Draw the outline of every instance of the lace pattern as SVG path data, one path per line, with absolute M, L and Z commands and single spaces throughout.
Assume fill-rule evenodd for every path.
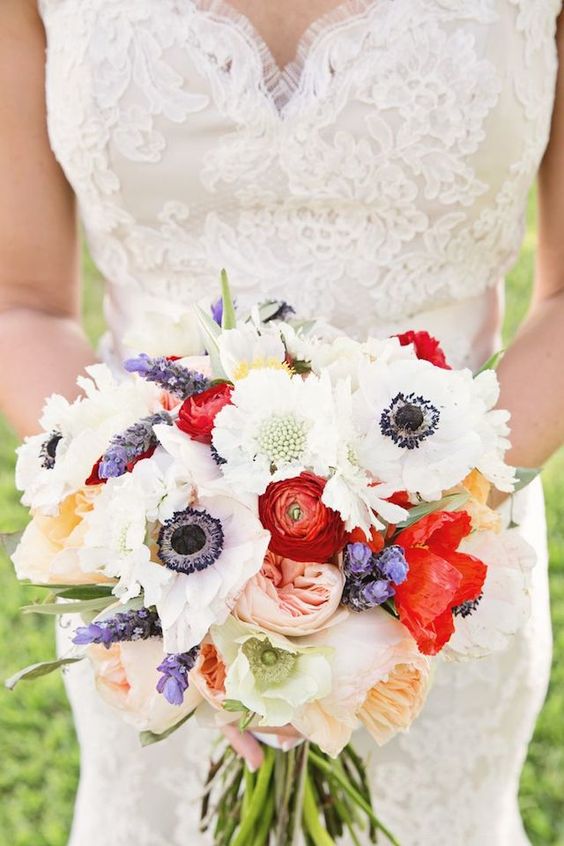
M 247 20 L 219 0 L 161 0 L 158 11 L 146 0 L 42 0 L 49 39 L 47 88 L 52 145 L 78 195 L 94 258 L 112 284 L 188 302 L 207 294 L 222 266 L 228 267 L 242 301 L 274 293 L 284 275 L 287 298 L 306 314 L 319 310 L 346 329 L 365 332 L 360 314 L 371 322 L 397 322 L 449 302 L 474 297 L 499 281 L 518 254 L 526 195 L 548 138 L 556 65 L 553 35 L 559 3 L 480 0 L 352 0 L 309 29 L 303 39 L 295 62 L 281 72 Z M 499 41 L 505 50 L 490 50 Z

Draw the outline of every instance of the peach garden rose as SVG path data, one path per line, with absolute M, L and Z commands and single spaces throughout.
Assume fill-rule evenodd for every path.
M 249 581 L 240 596 L 234 614 L 243 622 L 252 623 L 267 630 L 294 637 L 309 635 L 321 629 L 349 612 L 339 608 L 344 586 L 344 576 L 339 567 L 333 563 L 297 562 L 268 550 L 261 571 Z

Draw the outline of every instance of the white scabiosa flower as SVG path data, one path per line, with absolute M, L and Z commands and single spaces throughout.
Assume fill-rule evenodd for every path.
M 23 493 L 22 500 L 23 504 L 48 514 L 56 514 L 60 503 L 68 496 L 82 489 L 95 464 L 109 444 L 112 438 L 139 420 L 160 410 L 159 398 L 160 392 L 157 386 L 132 378 L 117 381 L 105 365 L 93 365 L 86 370 L 88 377 L 81 377 L 77 380 L 85 395 L 70 403 L 57 394 L 48 399 L 40 423 L 44 433 L 27 438 L 19 449 L 16 470 L 16 485 Z
M 338 436 L 331 384 L 328 379 L 311 376 L 305 380 L 281 370 L 260 369 L 252 372 L 245 378 L 237 382 L 229 404 L 217 414 L 213 436 L 213 444 L 224 463 L 222 469 L 224 480 L 237 492 L 263 493 L 269 483 L 293 477 L 308 469 L 320 476 L 327 476 L 336 463 Z
M 474 532 L 461 542 L 460 551 L 478 558 L 487 565 L 487 574 L 482 596 L 475 602 L 460 606 L 455 612 L 455 632 L 444 650 L 445 657 L 456 660 L 482 657 L 503 650 L 514 635 L 522 629 L 530 614 L 531 572 L 536 560 L 534 549 L 521 537 L 518 529 L 514 528 L 500 532 L 484 531 Z
M 279 634 L 275 634 L 240 622 L 231 617 L 222 625 L 211 629 L 211 637 L 227 667 L 225 686 L 226 698 L 237 701 L 260 717 L 260 726 L 282 726 L 292 722 L 295 715 L 306 703 L 313 702 L 330 694 L 332 684 L 331 649 L 298 645 Z
M 461 482 L 472 469 L 480 467 L 485 474 L 482 462 L 493 451 L 499 453 L 502 445 L 497 438 L 497 425 L 485 401 L 480 379 L 474 380 L 469 370 L 456 371 L 440 369 L 426 361 L 413 359 L 361 365 L 360 388 L 355 397 L 355 418 L 360 430 L 365 434 L 360 460 L 374 476 L 400 489 L 418 493 L 428 500 L 439 499 L 443 491 Z

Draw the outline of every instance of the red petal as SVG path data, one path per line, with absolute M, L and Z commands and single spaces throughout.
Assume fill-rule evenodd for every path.
M 436 548 L 437 554 L 443 554 L 450 564 L 458 570 L 463 578 L 454 598 L 454 607 L 468 601 L 476 599 L 482 594 L 487 572 L 487 566 L 480 560 L 470 555 L 463 553 L 450 551 L 445 549 L 442 553 Z
M 400 609 L 400 620 L 410 632 L 415 640 L 421 653 L 428 655 L 434 655 L 438 653 L 450 639 L 454 631 L 454 621 L 452 613 L 449 609 L 434 619 L 428 626 L 422 626 L 417 619 L 412 619 L 403 617 Z
M 131 460 L 127 465 L 127 472 L 131 472 L 134 466 L 139 462 L 144 459 L 149 458 L 153 455 L 156 449 L 156 445 L 152 445 L 148 450 Z
M 448 561 L 428 550 L 418 547 L 405 549 L 405 553 L 409 566 L 409 572 L 406 581 L 396 587 L 395 601 L 398 607 L 406 615 L 417 618 L 421 626 L 427 626 L 441 614 L 455 604 L 455 599 L 463 581 L 463 577 L 456 567 L 451 566 Z
M 439 546 L 455 550 L 463 539 L 471 532 L 471 519 L 468 513 L 464 511 L 455 512 L 437 511 L 428 515 L 400 533 L 395 541 L 404 548 L 424 545 L 434 548 Z
M 379 552 L 383 549 L 385 544 L 384 539 L 381 534 L 373 527 L 371 530 L 370 537 L 367 537 L 363 530 L 359 529 L 354 530 L 347 535 L 345 542 L 345 544 L 359 542 L 365 544 L 375 553 Z
M 102 459 L 100 458 L 94 465 L 91 472 L 90 476 L 85 480 L 85 485 L 90 486 L 101 484 L 105 484 L 107 480 L 100 477 L 99 474 L 99 469 Z

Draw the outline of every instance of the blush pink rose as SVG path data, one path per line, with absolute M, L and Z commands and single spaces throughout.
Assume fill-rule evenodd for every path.
M 237 602 L 235 614 L 241 621 L 254 624 L 264 629 L 289 636 L 301 636 L 313 634 L 348 613 L 343 609 L 337 614 L 344 587 L 344 576 L 337 565 L 327 563 L 297 562 L 268 551 L 261 571 L 248 582 Z
M 156 669 L 165 657 L 162 641 L 156 638 L 147 640 L 114 644 L 108 649 L 100 645 L 89 646 L 87 654 L 93 666 L 97 690 L 104 701 L 122 714 L 124 720 L 140 731 L 148 731 L 161 734 L 184 718 L 200 704 L 202 699 L 196 687 L 191 685 L 185 693 L 183 705 L 178 706 L 172 705 L 155 689 L 160 676 Z

